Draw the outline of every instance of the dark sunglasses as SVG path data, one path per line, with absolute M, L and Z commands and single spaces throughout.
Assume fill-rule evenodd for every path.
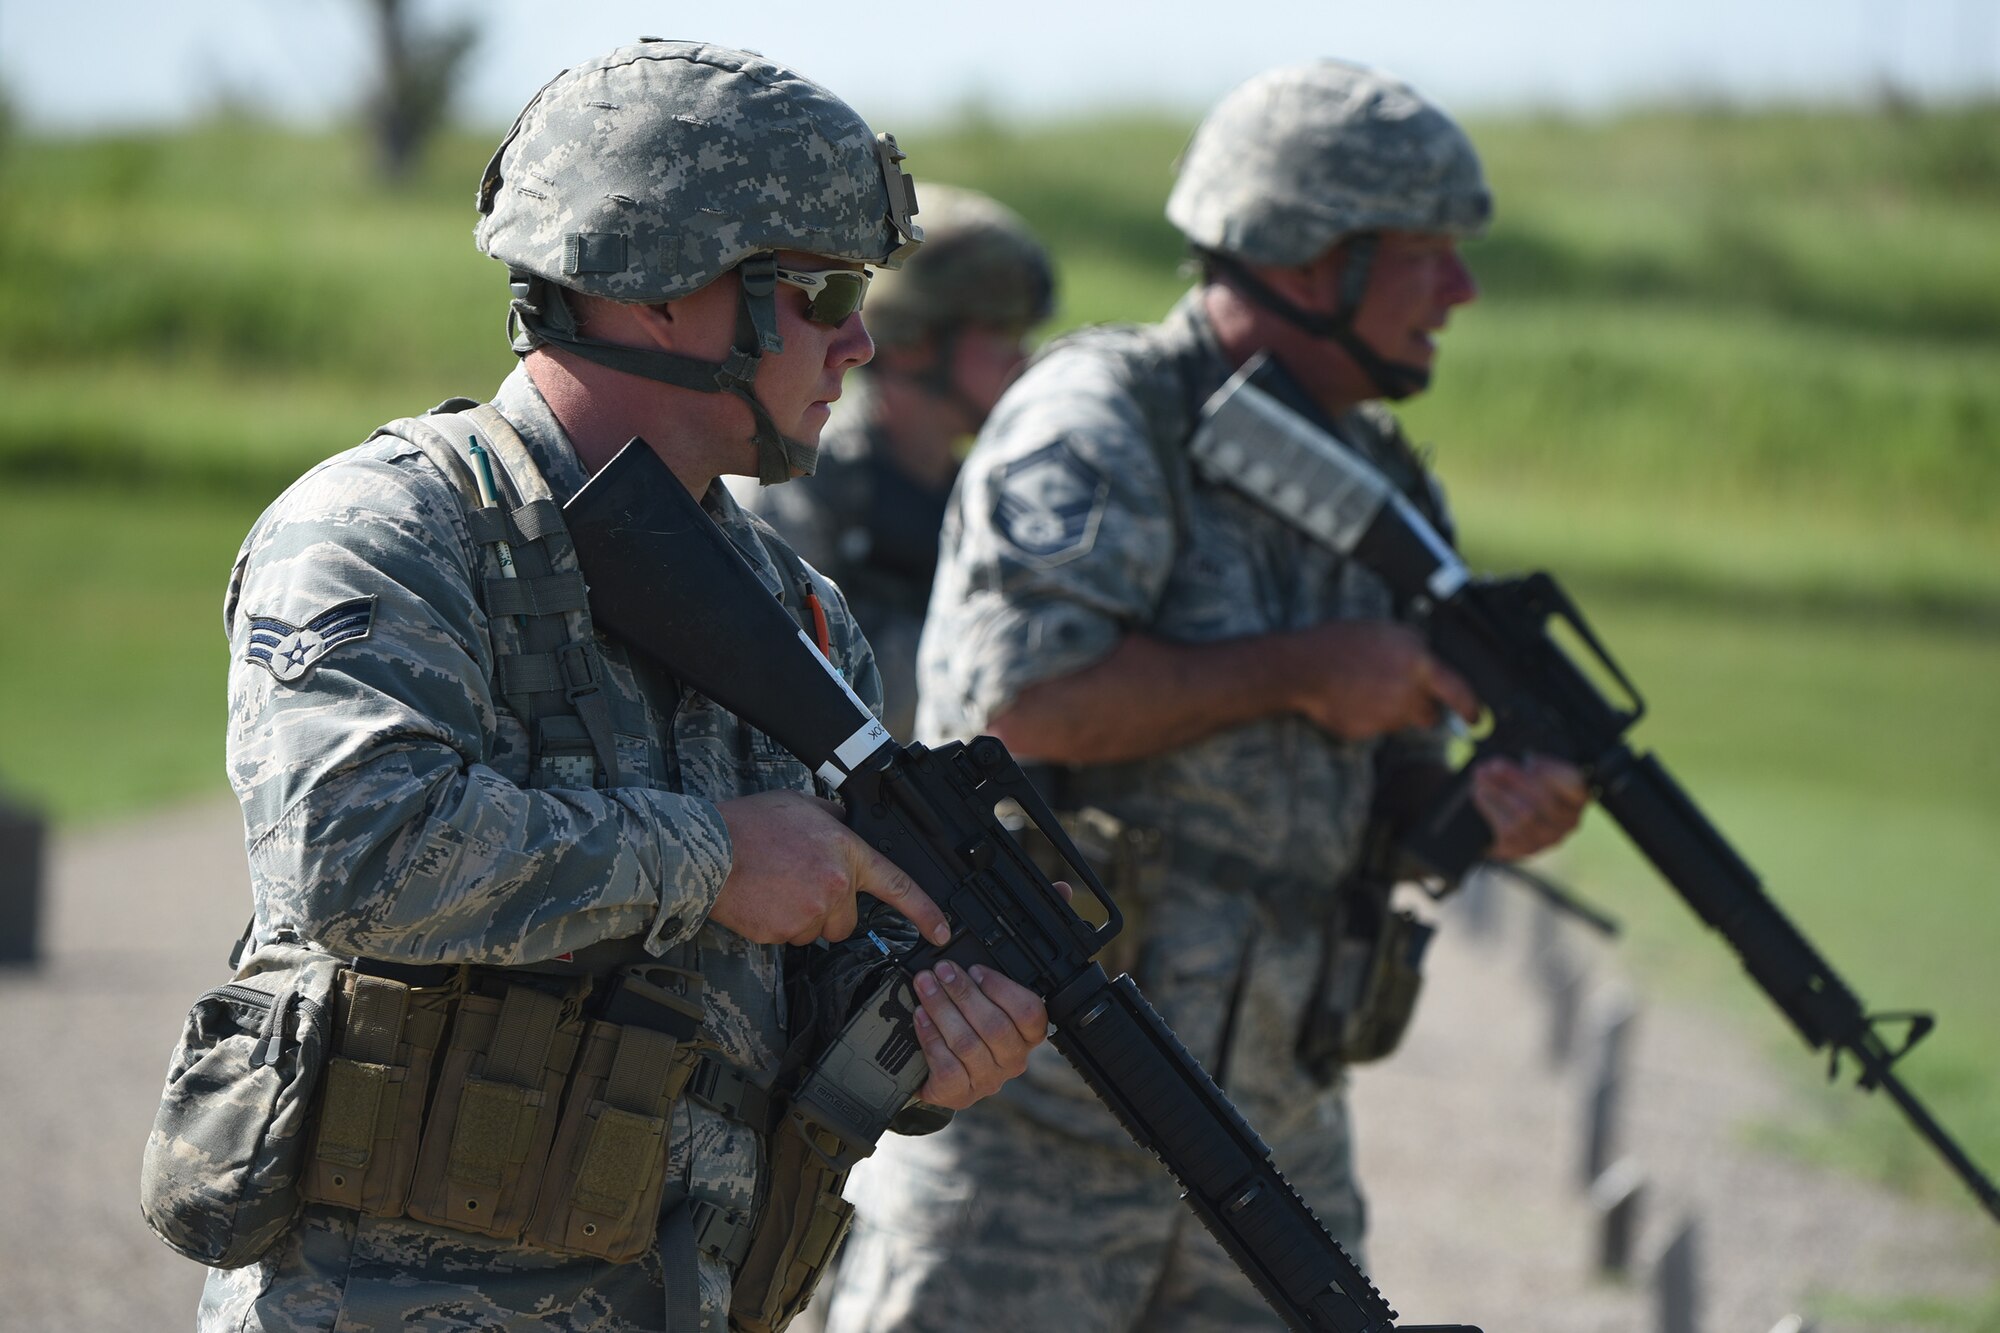
M 774 270 L 777 281 L 800 289 L 808 293 L 807 318 L 818 324 L 836 326 L 861 309 L 872 275 L 869 271 L 839 268 L 810 271 L 779 267 Z

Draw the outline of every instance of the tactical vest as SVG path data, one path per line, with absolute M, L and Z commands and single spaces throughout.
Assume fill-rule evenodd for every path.
M 785 1253 L 808 1252 L 801 1271 L 765 1275 L 756 1260 L 800 1227 L 776 1202 L 799 1192 L 780 1150 L 767 1153 L 768 1215 L 758 1222 L 703 1201 L 663 1197 L 672 1104 L 685 1096 L 749 1127 L 771 1145 L 780 1110 L 769 1093 L 702 1043 L 699 953 L 692 941 L 652 960 L 634 940 L 621 939 L 525 968 L 417 969 L 361 962 L 346 975 L 333 1056 L 303 1185 L 306 1198 L 613 1261 L 629 1261 L 657 1243 L 666 1283 L 670 1328 L 699 1325 L 697 1249 L 740 1272 L 735 1326 L 758 1327 L 757 1310 L 803 1302 L 803 1293 L 769 1290 L 782 1281 L 808 1289 L 828 1256 L 802 1236 Z M 453 487 L 477 550 L 476 593 L 490 624 L 496 688 L 527 729 L 531 787 L 615 786 L 621 782 L 602 653 L 592 624 L 587 590 L 562 512 L 532 456 L 507 420 L 492 406 L 453 398 L 421 418 L 404 418 L 379 430 L 419 447 Z M 825 620 L 803 562 L 760 521 L 754 529 L 782 576 L 781 600 L 808 636 L 830 653 Z M 399 1104 L 382 1081 L 397 1059 L 437 1062 L 429 1110 Z M 372 1174 L 354 1167 L 393 1136 L 403 1160 Z M 487 468 L 469 449 L 476 439 L 498 466 Z M 523 1158 L 548 1163 L 524 1177 Z

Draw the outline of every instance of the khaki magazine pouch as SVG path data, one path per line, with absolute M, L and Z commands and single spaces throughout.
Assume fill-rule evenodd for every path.
M 840 1195 L 848 1173 L 833 1164 L 852 1155 L 839 1135 L 794 1112 L 769 1139 L 768 1194 L 747 1255 L 735 1279 L 729 1321 L 732 1333 L 779 1333 L 808 1305 L 815 1285 L 831 1261 L 852 1220 L 854 1209 Z
M 612 984 L 616 1021 L 576 1018 L 584 982 L 565 992 L 528 984 L 508 984 L 496 995 L 476 993 L 464 967 L 449 984 L 416 987 L 388 977 L 343 968 L 336 996 L 336 1018 L 300 1189 L 304 1199 L 377 1216 L 398 1216 L 562 1253 L 628 1263 L 653 1246 L 665 1182 L 672 1110 L 702 1058 L 701 1003 L 668 987 L 699 986 L 699 973 L 650 964 L 626 969 Z
M 554 1138 L 562 1091 L 585 1026 L 561 996 L 531 985 L 508 985 L 501 998 L 471 993 L 461 1001 L 441 1063 L 437 1090 L 423 1131 L 407 1213 L 418 1221 L 506 1240 L 519 1240 L 527 1226 Z
M 614 1262 L 634 1261 L 654 1245 L 665 1179 L 672 1111 L 699 1059 L 699 1049 L 666 1033 L 641 1026 L 594 1021 L 586 1026 L 582 1056 L 568 1089 L 541 1191 L 525 1236 L 528 1243 L 554 1252 L 590 1256 Z
M 305 1201 L 348 1207 L 372 1216 L 402 1216 L 415 1168 L 432 1069 L 454 1002 L 463 988 L 457 985 L 415 988 L 395 980 L 343 968 L 336 998 L 333 1054 L 326 1067 L 311 1147 L 300 1188 Z

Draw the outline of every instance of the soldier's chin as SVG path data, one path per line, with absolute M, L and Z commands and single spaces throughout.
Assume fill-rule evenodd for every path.
M 1401 401 L 1425 392 L 1431 385 L 1433 376 L 1431 365 L 1406 362 L 1387 362 L 1385 368 L 1389 373 L 1384 376 L 1376 376 L 1380 398 L 1392 401 Z

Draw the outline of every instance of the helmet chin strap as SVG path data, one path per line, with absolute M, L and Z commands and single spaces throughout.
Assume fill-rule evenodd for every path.
M 1353 321 L 1367 286 L 1378 238 L 1364 232 L 1351 237 L 1336 310 L 1330 314 L 1305 310 L 1264 283 L 1233 257 L 1201 248 L 1196 251 L 1203 263 L 1222 274 L 1251 300 L 1312 336 L 1333 341 L 1357 364 L 1383 398 L 1400 401 L 1423 391 L 1430 384 L 1431 372 L 1428 367 L 1393 361 L 1381 355 L 1353 330 Z
M 754 380 L 763 354 L 782 352 L 783 341 L 776 328 L 775 256 L 768 253 L 750 257 L 737 266 L 740 281 L 735 334 L 730 356 L 718 363 L 678 354 L 617 344 L 583 335 L 561 286 L 519 270 L 509 274 L 513 295 L 508 316 L 510 340 L 518 356 L 541 344 L 550 344 L 610 369 L 698 392 L 731 394 L 746 403 L 752 414 L 760 484 L 773 485 L 816 470 L 817 446 L 783 436 L 754 391 Z

